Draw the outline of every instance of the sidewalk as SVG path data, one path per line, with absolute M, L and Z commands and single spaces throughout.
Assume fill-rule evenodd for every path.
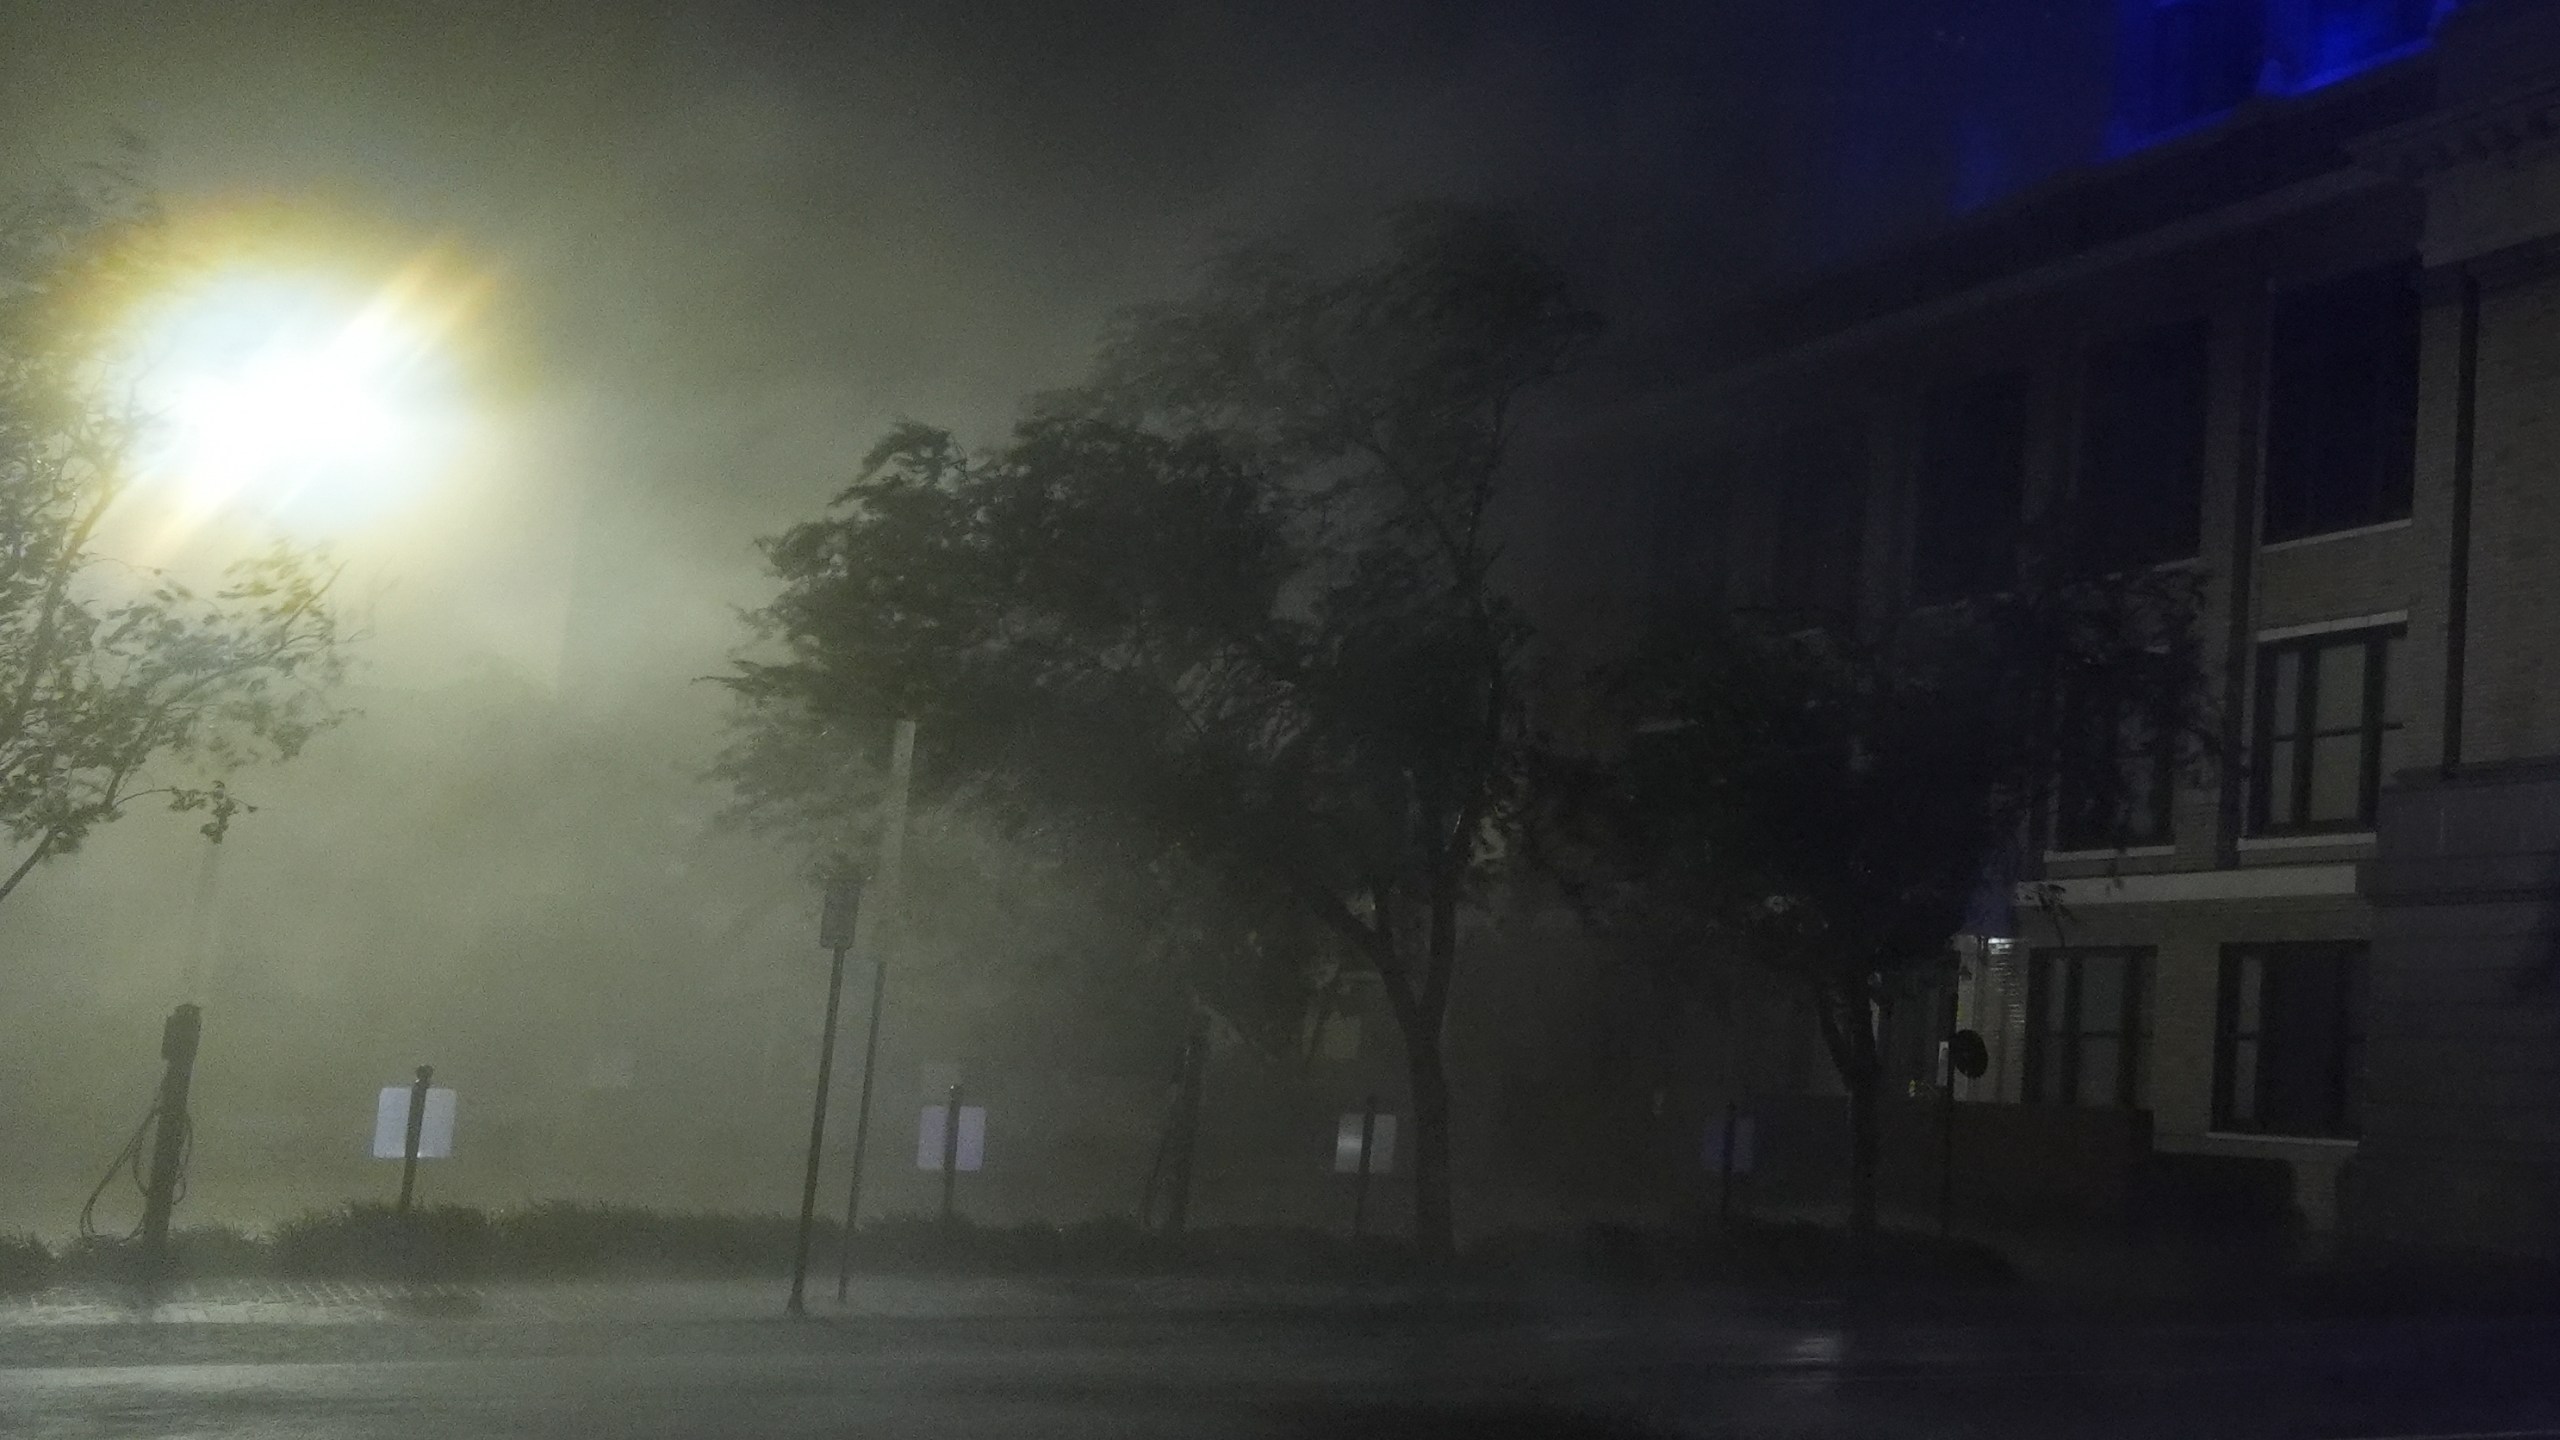
M 0 1301 L 0 1334 L 45 1329 L 162 1324 L 334 1325 L 474 1321 L 541 1324 L 634 1325 L 737 1322 L 781 1318 L 789 1284 L 777 1279 L 516 1281 L 458 1285 L 409 1285 L 395 1282 L 234 1278 L 183 1283 L 156 1306 L 143 1306 L 130 1291 L 99 1285 L 66 1286 Z M 814 1321 L 1011 1319 L 1355 1308 L 1408 1303 L 1416 1297 L 1405 1287 L 1368 1288 L 1177 1277 L 1091 1279 L 898 1276 L 856 1276 L 845 1304 L 835 1301 L 833 1276 L 811 1277 L 807 1317 Z

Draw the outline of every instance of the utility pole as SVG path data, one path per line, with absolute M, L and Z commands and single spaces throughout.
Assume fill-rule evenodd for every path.
M 832 954 L 797 1230 L 791 1288 L 786 1306 L 788 1315 L 805 1315 L 805 1284 L 812 1239 L 825 1124 L 832 1081 L 832 1064 L 846 961 L 860 907 L 858 884 L 842 878 L 829 888 L 821 925 L 821 942 Z
M 867 1141 L 886 976 L 886 954 L 873 956 L 873 977 L 858 1103 L 846 1219 L 838 1251 L 837 1300 L 843 1304 L 849 1297 L 850 1272 Z
M 869 1129 L 886 972 L 901 895 L 903 853 L 917 729 L 913 720 L 900 719 L 894 728 L 890 778 L 884 805 L 878 876 L 879 902 L 864 909 L 857 926 L 856 945 L 873 964 L 873 986 L 844 1224 L 839 1252 L 838 1300 L 848 1298 L 851 1255 L 857 1228 Z
M 179 1004 L 165 1023 L 161 1052 L 165 1065 L 158 1105 L 152 1157 L 146 1184 L 142 1241 L 145 1284 L 154 1294 L 169 1277 L 168 1235 L 188 1139 L 191 1078 L 201 1035 L 201 1013 L 197 1004 Z

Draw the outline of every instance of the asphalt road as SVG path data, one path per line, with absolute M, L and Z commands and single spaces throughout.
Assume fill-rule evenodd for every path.
M 505 1440 L 509 1437 L 1468 1437 L 1472 1440 L 1629 1440 L 1650 1436 L 2059 1436 L 2560 1437 L 2560 1323 L 2427 1321 L 2210 1325 L 1874 1321 L 1811 1309 L 1768 1311 L 1733 1303 L 1551 1305 L 1445 1311 L 1319 1303 L 1190 1305 L 1052 1296 L 1049 1303 L 787 1319 L 768 1315 L 762 1294 L 715 1303 L 520 1304 L 434 1318 L 168 1319 L 0 1325 L 0 1434 L 15 1440 L 123 1437 Z

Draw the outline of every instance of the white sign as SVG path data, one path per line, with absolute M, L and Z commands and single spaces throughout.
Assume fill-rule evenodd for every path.
M 379 1092 L 372 1150 L 374 1159 L 403 1159 L 413 1086 L 386 1086 Z M 418 1153 L 420 1159 L 443 1159 L 451 1156 L 456 1110 L 455 1091 L 439 1087 L 426 1091 Z
M 1754 1171 L 1756 1124 L 1751 1116 L 1737 1116 L 1732 1121 L 1731 1150 L 1731 1175 L 1746 1176 Z M 1724 1174 L 1727 1121 L 1723 1116 L 1709 1121 L 1706 1128 L 1704 1161 L 1708 1172 Z
M 1338 1130 L 1333 1169 L 1337 1173 L 1358 1173 L 1360 1168 L 1364 1111 L 1342 1115 Z M 1390 1112 L 1376 1112 L 1370 1142 L 1369 1171 L 1373 1174 L 1392 1173 L 1394 1166 L 1397 1129 L 1396 1116 Z
M 956 1169 L 962 1172 L 977 1172 L 983 1168 L 986 1112 L 983 1107 L 962 1105 L 960 1115 L 956 1151 Z M 923 1106 L 918 1129 L 917 1168 L 937 1172 L 942 1170 L 946 1139 L 945 1120 L 947 1104 Z

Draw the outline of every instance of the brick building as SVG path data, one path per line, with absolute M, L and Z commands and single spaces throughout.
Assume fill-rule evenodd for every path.
M 2560 183 L 2560 5 L 2547 0 L 2150 0 L 2125 7 L 2109 161 L 2055 179 L 1874 261 L 1835 270 L 1743 314 L 1721 337 L 1706 414 L 1751 417 L 1720 434 L 1714 482 L 1684 489 L 1657 532 L 1663 585 L 1816 618 L 1875 617 L 2002 586 L 2030 544 L 2067 533 L 2108 564 L 2194 567 L 2202 582 L 2204 643 L 2237 769 L 2181 776 L 2130 737 L 2124 763 L 2157 778 L 2116 813 L 2048 816 L 2031 848 L 2064 913 L 2021 911 L 2016 934 L 1976 944 L 1957 1008 L 1990 1039 L 1994 1063 L 1969 1100 L 2146 1111 L 2158 1151 L 2280 1158 L 2310 1223 L 2414 1240 L 2548 1249 L 2560 1232 L 2560 975 L 2560 740 Z

